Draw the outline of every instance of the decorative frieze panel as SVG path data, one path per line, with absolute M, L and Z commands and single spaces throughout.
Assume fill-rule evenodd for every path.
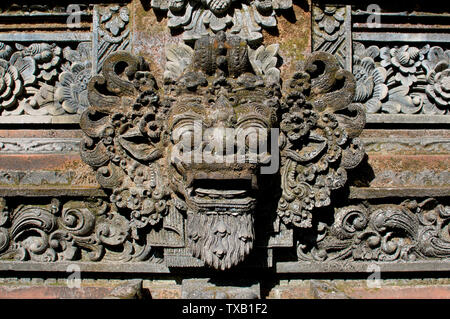
M 154 9 L 162 11 L 167 11 L 168 21 L 167 26 L 174 30 L 182 30 L 184 41 L 191 42 L 199 39 L 203 36 L 210 34 L 214 34 L 220 31 L 225 31 L 238 36 L 245 40 L 252 46 L 261 44 L 263 38 L 262 29 L 274 29 L 277 25 L 276 10 L 284 10 L 292 8 L 292 0 L 256 0 L 244 1 L 222 0 L 196 0 L 192 1 L 180 0 L 171 1 L 167 0 L 151 0 L 151 5 Z
M 370 5 L 366 8 L 362 5 L 327 5 L 322 2 L 313 2 L 312 21 L 312 34 L 313 50 L 322 50 L 333 54 L 342 66 L 353 72 L 358 82 L 354 101 L 364 104 L 370 121 L 382 122 L 382 118 L 375 118 L 370 114 L 405 114 L 444 115 L 448 114 L 450 89 L 447 85 L 449 69 L 448 36 L 445 32 L 448 28 L 450 21 L 445 13 L 407 12 L 389 11 L 390 4 Z M 414 118 L 399 118 L 395 120 L 390 118 L 389 122 L 403 121 L 412 122 Z M 423 121 L 417 117 L 417 122 Z
M 316 261 L 329 262 L 339 260 L 364 261 L 388 261 L 392 262 L 403 261 L 414 261 L 434 259 L 448 259 L 450 255 L 450 235 L 449 231 L 450 207 L 442 204 L 432 198 L 421 201 L 407 200 L 398 205 L 388 204 L 371 205 L 365 204 L 336 208 L 333 223 L 329 224 L 318 222 L 317 231 L 314 236 L 300 238 L 297 247 L 298 261 Z
M 351 43 L 351 7 L 342 5 L 338 6 L 332 5 L 326 5 L 313 3 L 312 8 L 312 51 L 324 51 L 334 55 L 337 59 L 341 67 L 351 70 L 351 54 L 352 50 Z
M 104 62 L 108 55 L 116 51 L 123 50 L 129 50 L 131 47 L 130 21 L 129 8 L 125 5 L 117 5 L 103 6 L 97 5 L 94 7 L 93 30 L 93 54 L 93 70 L 95 74 L 99 73 L 101 70 Z
M 365 47 L 363 43 L 353 42 L 353 71 L 358 83 L 355 101 L 365 104 L 368 113 L 413 114 L 448 114 L 450 102 L 450 87 L 448 83 L 450 71 L 450 51 L 446 50 L 441 47 L 427 45 L 420 47 L 407 45 L 397 46 L 387 46 L 379 47 L 375 45 Z
M 29 11 L 32 16 L 38 18 L 43 14 L 47 14 L 60 23 L 63 29 L 52 33 L 46 31 L 45 27 L 39 27 L 43 32 L 29 32 L 25 30 L 17 34 L 0 33 L 0 74 L 2 78 L 0 88 L 0 104 L 1 112 L 0 117 L 7 117 L 11 119 L 2 119 L 2 123 L 74 122 L 68 115 L 79 115 L 88 107 L 87 90 L 87 85 L 93 74 L 100 72 L 105 57 L 116 50 L 130 50 L 129 12 L 126 5 L 77 5 L 77 12 L 67 6 L 55 7 L 49 5 L 11 6 L 0 12 L 0 16 L 9 17 L 15 12 Z M 86 31 L 85 24 L 73 25 L 75 21 L 84 21 L 88 17 L 87 23 L 89 27 Z M 43 120 L 46 116 L 55 119 L 50 121 Z M 53 28 L 49 23 L 48 30 Z
M 23 14 L 42 13 L 55 13 L 53 14 L 62 13 L 67 13 L 67 6 L 62 3 L 45 4 L 33 3 L 20 3 L 24 1 L 19 1 L 15 3 L 8 2 L 10 3 L 4 3 L 0 4 L 0 13 L 3 14 L 11 13 L 9 14 L 19 13 Z M 87 10 L 89 6 L 88 4 L 81 4 L 76 5 L 83 11 Z
M 80 6 L 84 25 L 76 31 L 61 25 L 71 14 L 58 5 L 15 6 L 0 5 L 0 16 L 10 20 L 22 13 L 36 17 L 51 16 L 58 21 L 53 27 L 8 34 L 0 25 L 0 123 L 6 124 L 0 134 L 0 228 L 0 265 L 84 263 L 96 271 L 110 265 L 133 272 L 192 267 L 211 267 L 221 271 L 236 267 L 276 267 L 279 261 L 301 265 L 318 262 L 322 265 L 373 262 L 394 263 L 446 262 L 450 259 L 449 209 L 450 175 L 446 165 L 450 144 L 446 129 L 416 131 L 414 127 L 381 129 L 376 125 L 360 140 L 368 115 L 377 116 L 381 124 L 388 115 L 391 123 L 406 115 L 409 122 L 446 123 L 450 110 L 450 51 L 446 37 L 414 35 L 413 42 L 386 30 L 406 28 L 404 23 L 374 31 L 362 25 L 358 5 L 312 3 L 309 10 L 288 0 L 212 1 L 150 0 Z M 294 19 L 297 26 L 308 25 L 306 42 L 284 34 Z M 135 50 L 149 58 L 148 62 L 132 53 L 134 35 L 145 42 Z M 312 53 L 305 58 L 296 51 L 311 39 Z M 147 21 L 164 24 L 142 30 Z M 408 25 L 413 34 L 428 34 Z M 65 123 L 47 129 L 43 123 Z M 20 123 L 41 124 L 21 128 Z M 155 30 L 155 37 L 141 35 Z M 155 67 L 161 56 L 164 61 Z
M 111 210 L 109 205 L 101 201 L 96 202 L 82 201 L 62 201 L 54 199 L 48 205 L 21 205 L 9 209 L 5 200 L 1 198 L 0 239 L 0 259 L 5 260 L 36 261 L 45 262 L 78 260 L 83 261 L 148 261 L 159 262 L 151 242 L 147 242 L 143 244 L 129 238 L 129 225 L 126 219 L 115 211 Z
M 181 242 L 182 247 L 187 246 L 194 257 L 217 269 L 225 270 L 242 262 L 252 249 L 255 241 L 255 224 L 262 223 L 262 228 L 275 235 L 288 227 L 312 228 L 313 215 L 317 209 L 331 205 L 331 192 L 345 186 L 348 172 L 363 160 L 364 150 L 358 136 L 366 123 L 362 105 L 352 103 L 356 82 L 350 72 L 340 69 L 338 62 L 329 54 L 322 52 L 312 54 L 282 89 L 277 64 L 278 45 L 271 45 L 253 50 L 239 37 L 221 32 L 214 36 L 205 36 L 196 41 L 194 48 L 181 44 L 167 48 L 168 61 L 164 75 L 165 97 L 159 94 L 158 86 L 144 60 L 122 51 L 106 58 L 101 76 L 93 77 L 89 85 L 90 108 L 82 114 L 80 125 L 86 135 L 81 152 L 82 159 L 96 170 L 98 183 L 111 194 L 110 200 L 120 213 L 129 217 L 130 235 L 140 242 L 153 233 L 159 233 L 162 225 L 176 216 L 171 228 L 186 229 L 186 242 Z M 264 213 L 273 224 L 264 225 L 260 215 L 270 207 L 270 203 L 279 203 Z M 281 193 L 263 196 L 271 184 Z M 263 173 L 268 162 L 275 166 L 273 171 Z M 227 139 L 227 145 L 218 145 L 217 136 Z M 161 245 L 171 247 L 171 243 L 163 240 Z M 281 167 L 278 167 L 279 157 L 281 151 Z M 319 72 L 318 65 L 325 66 Z
M 74 139 L 42 138 L 0 138 L 0 154 L 50 154 L 55 153 L 59 154 L 64 153 L 78 153 L 80 149 L 80 145 L 81 143 L 79 139 Z
M 26 44 L 0 43 L 0 73 L 2 77 L 0 87 L 0 100 L 2 111 L 1 116 L 22 115 L 56 115 L 81 113 L 88 106 L 87 95 L 87 84 L 91 77 L 91 43 L 83 42 L 73 49 L 69 46 L 62 47 L 54 43 L 40 43 Z
M 126 263 L 140 271 L 137 263 L 158 264 L 173 267 L 203 267 L 203 262 L 189 256 L 191 252 L 183 248 L 175 248 L 184 246 L 185 229 L 177 227 L 184 217 L 169 215 L 165 218 L 162 231 L 156 233 L 150 232 L 143 241 L 133 237 L 128 218 L 118 212 L 116 207 L 102 200 L 82 200 L 53 199 L 47 203 L 38 200 L 34 205 L 29 200 L 23 205 L 12 199 L 6 200 L 2 198 L 0 202 L 0 262 L 8 261 L 25 262 L 60 262 L 87 263 L 94 262 L 100 266 L 105 263 Z M 450 257 L 450 238 L 449 231 L 450 207 L 432 198 L 423 200 L 408 199 L 399 204 L 389 203 L 372 203 L 356 204 L 334 208 L 334 217 L 330 220 L 329 216 L 317 217 L 311 229 L 298 231 L 292 252 L 296 252 L 297 261 L 284 257 L 283 262 L 299 263 L 320 262 L 324 265 L 339 262 L 356 266 L 361 262 L 404 263 L 406 268 L 417 262 L 430 261 L 448 261 Z

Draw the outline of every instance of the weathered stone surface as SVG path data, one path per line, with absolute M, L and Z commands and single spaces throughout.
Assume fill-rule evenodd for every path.
M 186 299 L 257 299 L 261 298 L 261 295 L 259 283 L 249 283 L 242 281 L 239 283 L 241 287 L 235 286 L 230 282 L 222 283 L 207 279 L 185 279 L 182 284 L 181 291 L 181 298 Z
M 450 185 L 450 172 L 448 164 L 450 159 L 450 155 L 378 155 L 370 154 L 367 161 L 373 170 L 374 177 L 370 182 L 370 187 L 391 187 L 395 186 L 404 187 L 444 187 Z
M 254 225 L 255 212 L 278 201 L 278 208 L 265 213 L 276 226 L 268 231 L 279 234 L 282 223 L 288 227 L 311 228 L 312 214 L 316 208 L 330 206 L 331 191 L 343 187 L 347 179 L 347 171 L 357 166 L 363 158 L 364 150 L 358 136 L 366 123 L 361 105 L 351 103 L 356 83 L 350 72 L 342 70 L 330 54 L 319 52 L 312 54 L 282 88 L 277 66 L 279 45 L 275 44 L 253 48 L 249 42 L 238 36 L 219 32 L 213 36 L 203 36 L 195 42 L 194 49 L 184 44 L 166 47 L 167 62 L 164 77 L 164 96 L 160 92 L 145 60 L 121 51 L 105 59 L 102 75 L 93 78 L 89 85 L 90 108 L 82 114 L 80 125 L 86 135 L 81 148 L 81 158 L 96 171 L 99 184 L 112 193 L 111 202 L 123 216 L 129 216 L 131 237 L 153 241 L 154 234 L 172 232 L 170 237 L 159 235 L 156 245 L 166 247 L 189 247 L 194 257 L 215 268 L 225 270 L 243 261 L 254 245 L 255 232 Z M 267 189 L 260 181 L 265 179 L 281 190 L 281 198 L 261 196 Z M 270 163 L 276 167 L 267 173 L 264 163 Z M 325 65 L 323 70 L 317 71 L 317 65 Z M 281 152 L 281 169 L 277 153 Z M 102 86 L 110 93 L 106 96 Z M 280 180 L 275 177 L 279 170 Z
M 447 12 L 414 1 L 408 9 L 386 1 L 378 4 L 381 10 L 376 16 L 365 4 L 309 1 L 143 1 L 135 0 L 124 3 L 83 4 L 75 16 L 62 5 L 0 4 L 0 222 L 0 270 L 24 272 L 17 282 L 25 286 L 1 291 L 10 296 L 42 296 L 78 298 L 110 296 L 116 284 L 103 279 L 81 291 L 68 290 L 64 287 L 42 287 L 42 280 L 27 274 L 38 272 L 64 273 L 69 262 L 78 262 L 83 272 L 152 274 L 191 271 L 209 274 L 205 266 L 230 270 L 231 278 L 242 270 L 270 268 L 289 277 L 294 274 L 364 273 L 376 261 L 384 272 L 411 274 L 445 273 L 449 271 L 448 201 L 450 194 L 449 155 L 450 57 Z M 178 128 L 189 132 L 191 119 L 200 119 L 211 127 L 236 128 L 247 126 L 247 115 L 255 123 L 282 130 L 279 140 L 272 139 L 269 144 L 279 145 L 281 169 L 270 178 L 259 173 L 263 163 L 253 165 L 180 165 L 171 160 L 175 145 L 170 136 Z M 435 282 L 433 287 L 418 280 L 407 285 L 383 282 L 382 289 L 366 289 L 362 283 L 346 286 L 337 281 L 315 281 L 266 288 L 269 297 L 339 298 L 448 296 L 448 283 Z M 155 298 L 182 297 L 182 285 L 148 283 L 141 289 Z M 191 289 L 190 297 L 240 296 L 230 283 L 224 291 L 215 286 L 198 293 Z M 113 292 L 116 298 L 138 295 L 139 285 L 123 286 Z M 92 197 L 103 200 L 107 208 L 93 211 L 86 207 Z M 372 18 L 380 18 L 378 28 L 371 28 Z M 61 207 L 52 209 L 52 198 L 59 200 Z M 77 26 L 70 26 L 77 16 L 82 19 Z M 249 197 L 235 199 L 241 190 Z M 334 56 L 321 53 L 308 54 L 319 49 Z M 145 57 L 149 65 L 131 54 Z M 95 92 L 89 103 L 88 91 Z M 63 285 L 65 278 L 53 282 Z
M 143 280 L 135 279 L 137 280 L 131 280 L 128 282 L 120 285 L 114 288 L 107 297 L 104 298 L 108 299 L 141 299 L 143 298 L 143 294 L 142 289 Z
M 358 279 L 352 280 L 280 280 L 276 285 L 264 288 L 263 299 L 448 299 L 450 295 L 450 284 L 447 279 L 380 279 L 375 288 L 372 282 Z M 0 299 L 95 299 L 110 298 L 112 292 L 122 285 L 124 281 L 110 281 L 106 280 L 102 283 L 84 278 L 80 288 L 70 288 L 65 285 L 64 280 L 59 284 L 55 283 L 49 284 L 36 283 L 33 277 L 29 283 L 21 282 L 16 278 L 6 278 L 0 285 Z M 143 290 L 143 297 L 155 299 L 177 299 L 182 298 L 181 290 L 187 285 L 168 284 L 163 285 L 157 281 L 148 281 Z M 205 298 L 222 297 L 231 293 L 231 297 L 238 296 L 236 287 L 221 287 L 205 284 L 204 279 L 190 287 L 209 288 L 210 294 L 200 291 L 193 294 L 197 296 L 204 294 Z M 239 288 L 243 291 L 249 291 L 248 288 Z M 258 289 L 252 292 L 257 293 Z M 50 283 L 50 279 L 45 281 Z
M 450 288 L 448 280 L 436 280 L 430 279 L 426 280 L 392 280 L 380 279 L 378 287 L 370 286 L 374 283 L 363 280 L 291 280 L 287 283 L 277 285 L 271 289 L 267 296 L 270 299 L 371 299 L 448 299 L 450 294 Z

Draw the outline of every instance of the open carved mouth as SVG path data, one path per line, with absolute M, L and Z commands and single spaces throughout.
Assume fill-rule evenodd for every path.
M 253 209 L 256 202 L 255 194 L 258 187 L 256 175 L 248 171 L 240 172 L 209 172 L 197 171 L 188 176 L 190 188 L 188 187 L 189 201 L 198 209 L 202 211 L 211 213 L 223 211 L 233 214 L 234 213 L 239 214 L 239 213 Z

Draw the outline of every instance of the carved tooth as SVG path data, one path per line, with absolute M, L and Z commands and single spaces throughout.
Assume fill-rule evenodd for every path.
M 252 189 L 254 190 L 258 190 L 259 186 L 258 188 L 257 176 L 256 175 L 252 175 L 251 180 Z

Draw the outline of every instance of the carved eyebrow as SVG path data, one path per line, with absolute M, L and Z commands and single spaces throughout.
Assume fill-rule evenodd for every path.
M 270 127 L 269 122 L 267 119 L 261 117 L 260 114 L 256 113 L 251 113 L 253 114 L 246 114 L 242 116 L 240 116 L 236 125 L 239 126 L 246 122 L 252 122 L 261 124 L 266 127 Z
M 194 112 L 187 112 L 185 113 L 177 114 L 172 117 L 169 121 L 168 126 L 170 130 L 174 128 L 178 123 L 183 122 L 187 122 L 202 121 L 203 117 L 199 114 Z

